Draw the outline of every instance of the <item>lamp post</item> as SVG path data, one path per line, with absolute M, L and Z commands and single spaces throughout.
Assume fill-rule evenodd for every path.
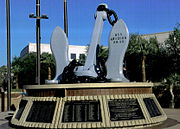
M 67 21 L 68 23 L 67 16 L 67 0 L 64 0 L 64 33 L 65 31 L 67 38 L 68 36 L 68 24 Z
M 36 65 L 36 82 L 39 86 L 40 84 L 40 38 L 41 40 L 40 33 L 40 20 L 43 19 L 47 19 L 49 18 L 45 15 L 40 16 L 40 0 L 36 0 L 36 17 L 33 13 L 28 16 L 31 18 L 35 18 L 36 20 L 36 48 L 37 52 L 36 63 L 37 67 Z
M 10 111 L 11 99 L 11 69 L 10 71 L 11 67 L 10 52 L 10 4 L 9 0 L 6 0 L 6 15 L 7 29 L 7 79 L 8 83 L 7 92 L 7 110 Z

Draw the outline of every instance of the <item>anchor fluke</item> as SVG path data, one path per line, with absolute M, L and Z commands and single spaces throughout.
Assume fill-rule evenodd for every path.
M 61 78 L 62 74 L 63 71 L 65 67 L 69 64 L 68 53 L 68 40 L 66 35 L 62 29 L 58 26 L 57 26 L 53 32 L 51 38 L 51 44 L 50 44 L 52 52 L 54 56 L 56 64 L 56 75 L 54 79 L 52 80 L 46 80 L 46 83 L 60 83 Z
M 123 70 L 123 61 L 126 50 L 128 46 L 129 40 L 129 33 L 127 28 L 126 25 L 122 19 L 121 19 L 117 21 L 112 28 L 111 32 L 110 32 L 108 41 L 109 51 L 109 56 L 107 62 L 106 61 L 107 77 L 105 78 L 110 79 L 110 81 L 127 82 L 129 82 L 129 80 L 124 77 Z

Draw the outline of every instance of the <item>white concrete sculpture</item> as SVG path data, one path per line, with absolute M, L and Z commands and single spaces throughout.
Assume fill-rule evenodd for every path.
M 108 59 L 106 63 L 107 73 L 107 79 L 110 79 L 110 81 L 115 81 L 126 82 L 130 82 L 124 77 L 123 70 L 123 61 L 126 50 L 128 46 L 129 40 L 129 33 L 127 28 L 126 25 L 122 19 L 119 19 L 114 25 L 110 33 L 108 42 L 109 50 L 109 55 Z
M 128 80 L 124 77 L 123 72 L 123 61 L 126 50 L 128 45 L 129 39 L 129 33 L 127 28 L 125 24 L 121 19 L 119 21 L 116 14 L 113 10 L 109 10 L 107 5 L 105 4 L 100 4 L 97 9 L 95 16 L 95 23 L 94 28 L 91 39 L 87 56 L 84 66 L 75 65 L 75 66 L 70 63 L 68 59 L 68 40 L 65 33 L 64 32 L 60 27 L 56 27 L 56 28 L 53 33 L 51 39 L 51 49 L 55 58 L 56 62 L 56 75 L 54 79 L 52 80 L 47 80 L 46 83 L 64 83 L 62 77 L 62 75 L 66 77 L 65 79 L 66 80 L 70 80 L 66 78 L 71 78 L 69 75 L 65 75 L 69 72 L 69 67 L 73 66 L 74 72 L 71 67 L 71 74 L 73 71 L 72 78 L 73 78 L 75 78 L 75 82 L 83 82 L 82 77 L 86 80 L 90 79 L 99 81 L 97 79 L 102 71 L 103 74 L 103 72 L 100 68 L 97 63 L 97 54 L 100 44 L 104 21 L 108 18 L 110 24 L 113 26 L 109 36 L 109 56 L 107 62 L 106 61 L 107 77 L 105 77 L 111 81 L 128 82 Z M 111 15 L 113 15 L 115 20 L 111 21 Z M 65 67 L 66 67 L 66 70 L 63 74 L 63 71 Z M 68 67 L 65 66 L 71 65 Z
M 60 83 L 61 75 L 65 67 L 69 64 L 68 53 L 68 40 L 66 35 L 62 29 L 58 26 L 57 26 L 53 32 L 51 39 L 51 49 L 55 59 L 56 65 L 56 75 L 54 79 L 52 80 L 46 80 L 46 83 Z

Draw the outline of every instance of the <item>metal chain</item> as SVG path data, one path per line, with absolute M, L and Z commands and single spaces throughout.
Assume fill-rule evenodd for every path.
M 107 13 L 107 17 L 109 22 L 112 26 L 117 22 L 118 18 L 118 17 L 115 11 L 111 10 L 108 9 Z M 114 20 L 111 19 L 111 15 L 115 16 L 114 17 Z
M 108 20 L 109 22 L 112 26 L 117 22 L 118 18 L 118 17 L 115 11 L 108 9 L 103 5 L 100 5 L 97 9 L 97 11 L 106 11 Z M 111 19 L 112 14 L 114 16 L 114 20 Z

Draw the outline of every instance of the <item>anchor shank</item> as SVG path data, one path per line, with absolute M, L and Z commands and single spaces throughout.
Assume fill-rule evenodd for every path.
M 100 44 L 101 37 L 104 21 L 105 19 L 106 21 L 107 15 L 105 11 L 98 11 L 96 14 L 96 19 L 94 28 L 92 36 L 90 43 L 90 44 L 87 57 L 85 64 L 85 68 L 89 68 L 91 65 L 96 64 L 96 55 L 97 45 Z

